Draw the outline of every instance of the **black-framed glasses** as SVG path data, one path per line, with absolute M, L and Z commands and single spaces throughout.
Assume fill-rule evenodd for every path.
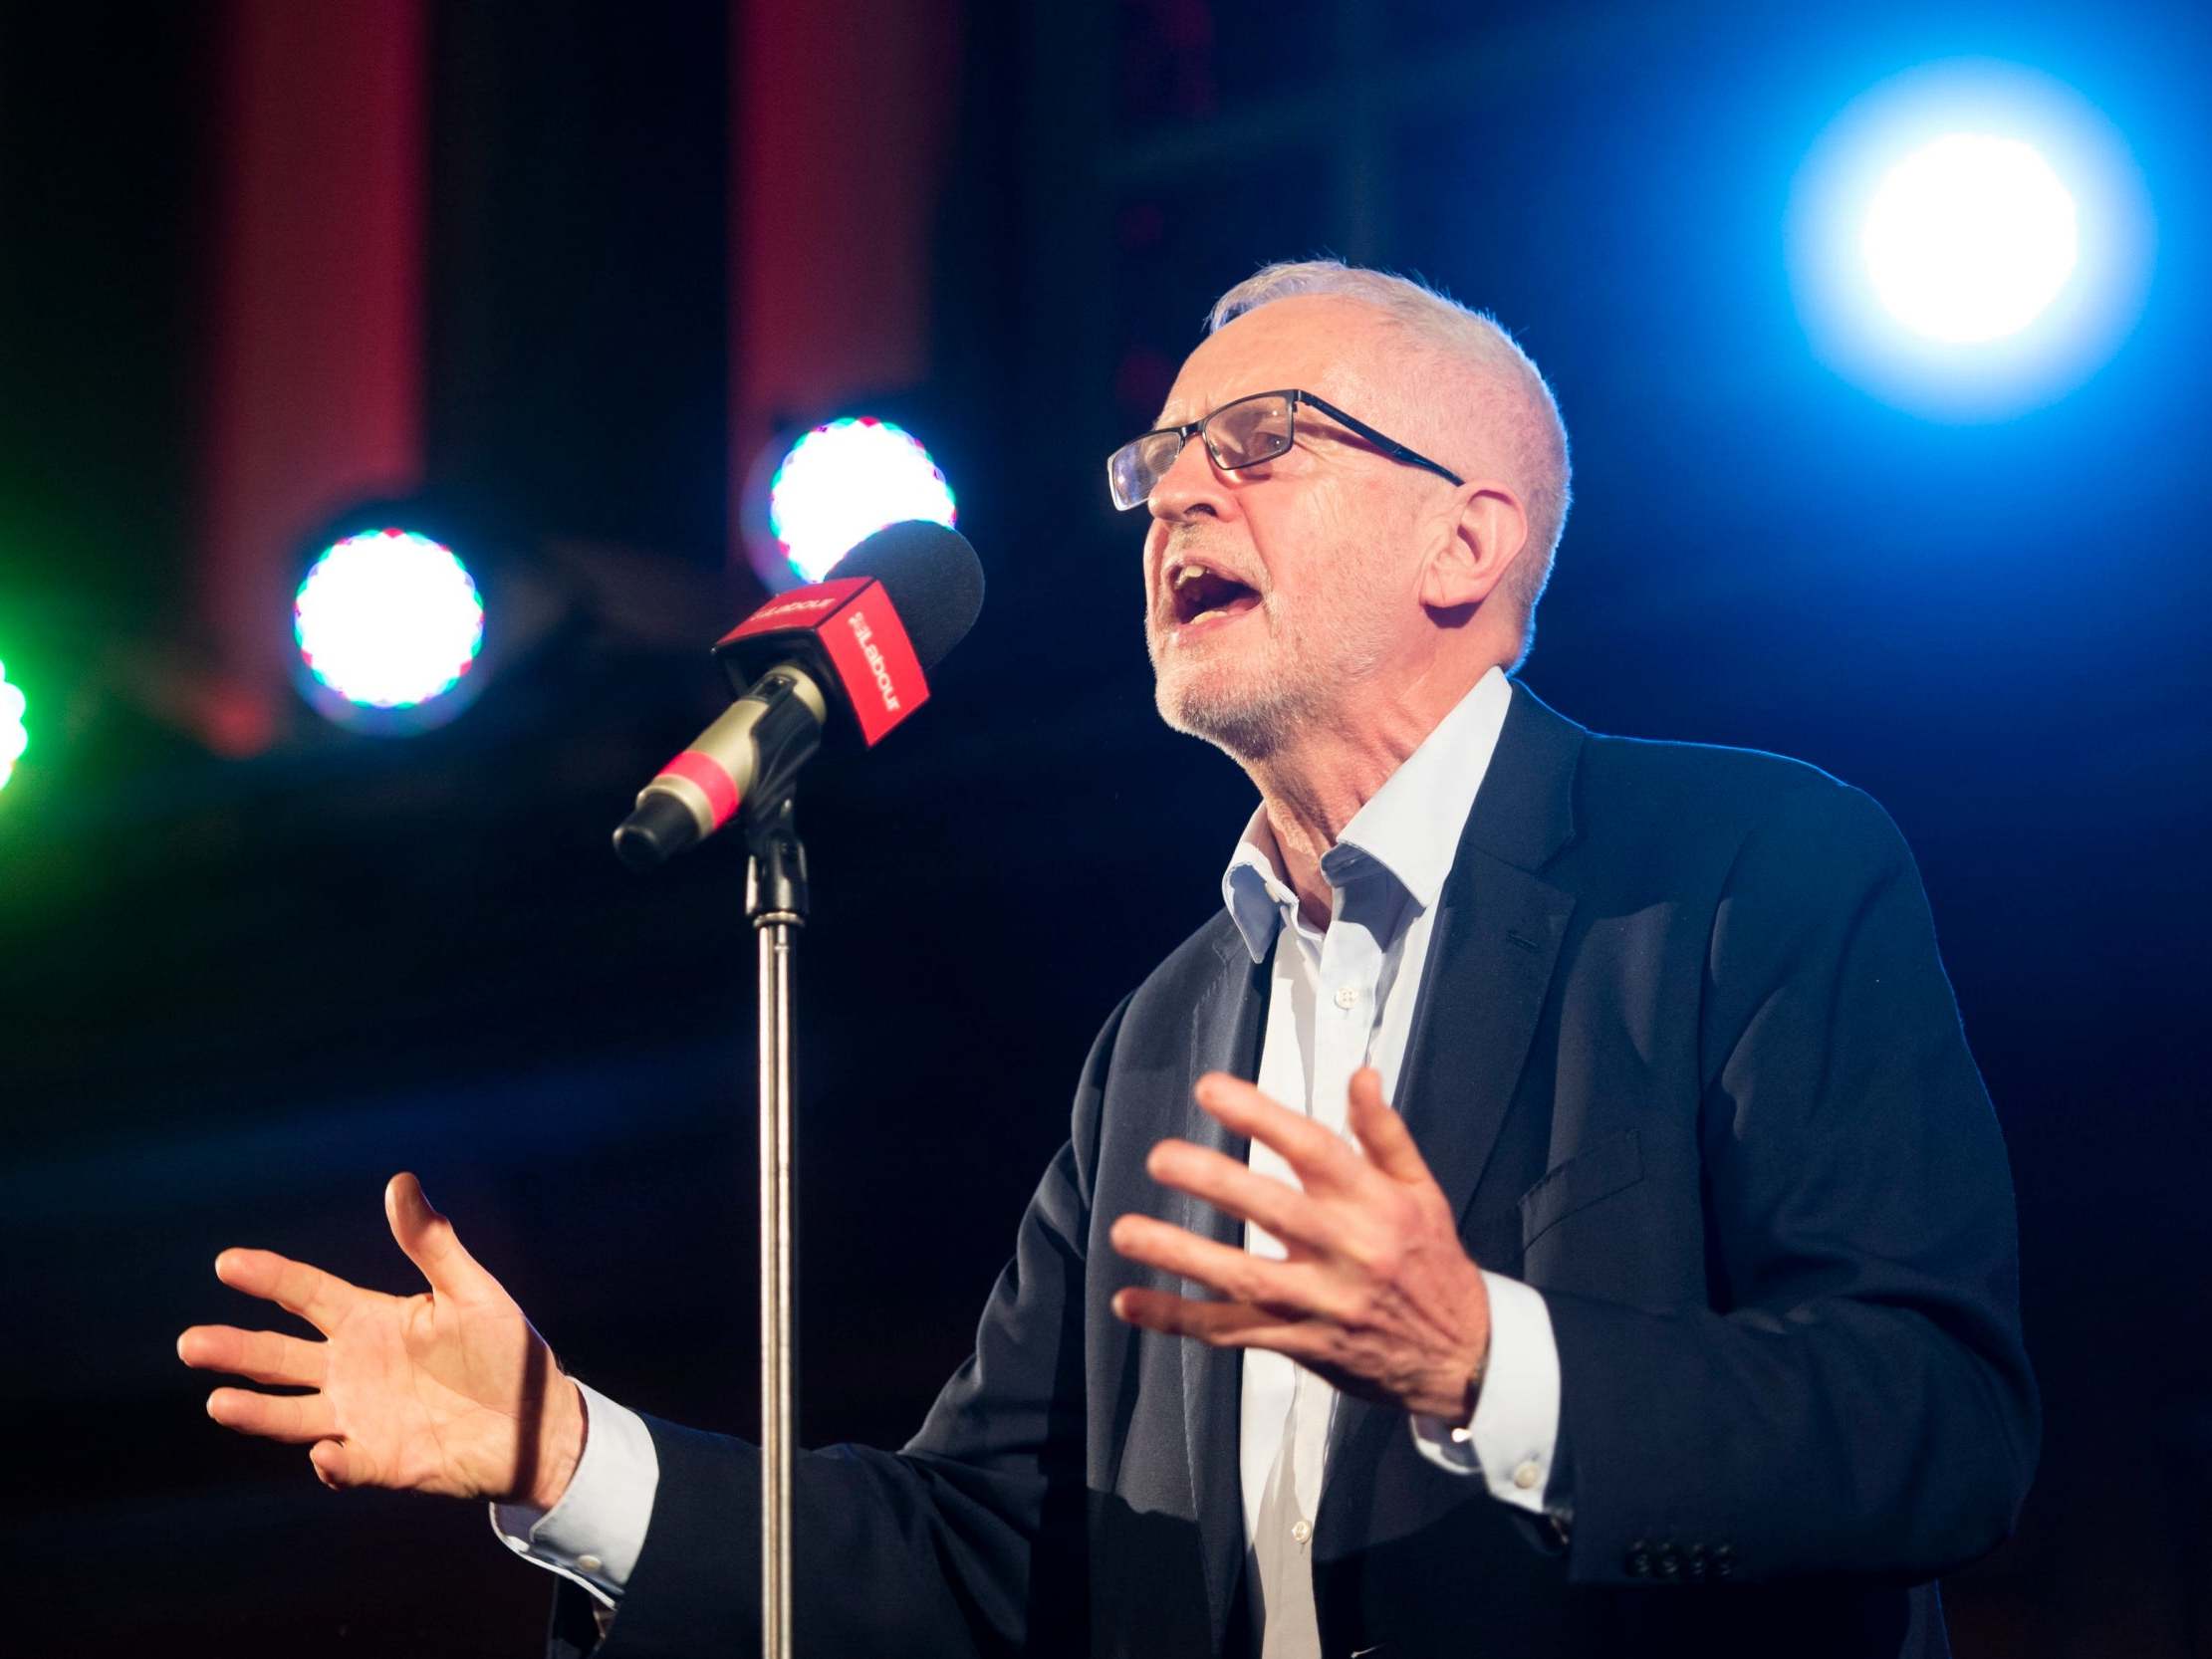
M 1125 511 L 1145 502 L 1192 435 L 1201 435 L 1214 464 L 1227 472 L 1258 465 L 1286 454 L 1295 442 L 1297 406 L 1306 403 L 1368 442 L 1388 458 L 1435 473 L 1457 487 L 1466 482 L 1456 474 L 1306 390 L 1282 389 L 1253 394 L 1228 402 L 1197 421 L 1144 433 L 1110 454 L 1107 460 L 1108 485 L 1116 508 Z

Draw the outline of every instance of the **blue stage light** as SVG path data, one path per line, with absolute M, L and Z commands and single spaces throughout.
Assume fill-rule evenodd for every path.
M 1898 405 L 1940 418 L 1989 421 L 2052 401 L 2079 384 L 2114 352 L 2140 310 L 2148 278 L 2152 240 L 2147 200 L 2123 140 L 2076 93 L 2031 70 L 1978 60 L 1928 66 L 1885 84 L 1853 103 L 1821 138 L 1799 177 L 1789 225 L 1791 271 L 1814 350 L 1836 371 Z
M 768 524 L 790 569 L 804 582 L 816 582 L 865 537 L 890 524 L 917 518 L 952 527 L 956 517 L 956 499 L 942 472 L 919 441 L 892 422 L 863 416 L 840 418 L 809 430 L 785 454 L 768 488 Z

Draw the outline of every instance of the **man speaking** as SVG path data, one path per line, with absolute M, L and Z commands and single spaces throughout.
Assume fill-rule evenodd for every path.
M 1045 1173 L 965 1362 L 903 1451 L 839 1446 L 798 1460 L 796 1631 L 810 1654 L 1179 1656 L 1933 1655 L 1947 1651 L 1934 1581 L 2007 1535 L 2035 1462 L 2038 1402 L 2018 1333 L 2013 1196 L 1998 1127 L 1965 1044 L 1911 856 L 1874 803 L 1814 769 L 1766 755 L 1594 736 L 1514 684 L 1570 499 L 1566 435 L 1542 376 L 1498 326 L 1407 280 L 1320 262 L 1267 268 L 1223 298 L 1157 423 L 1108 460 L 1115 504 L 1145 510 L 1144 613 L 1162 717 L 1234 758 L 1262 797 L 1223 874 L 1223 907 L 1112 1012 L 1082 1070 L 1068 1143 Z M 510 1544 L 565 1575 L 553 1650 L 638 1656 L 744 1650 L 758 1641 L 758 1454 L 747 1444 L 640 1417 L 566 1377 L 519 1309 L 403 1175 L 386 1192 L 390 1228 L 431 1289 L 391 1299 L 261 1251 L 226 1251 L 218 1275 L 309 1319 L 324 1340 L 196 1326 L 178 1344 L 186 1362 L 312 1393 L 216 1389 L 208 1412 L 236 1430 L 304 1442 L 322 1480 L 485 1498 Z

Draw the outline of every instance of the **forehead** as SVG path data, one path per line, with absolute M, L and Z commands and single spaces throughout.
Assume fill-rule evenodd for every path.
M 1202 342 L 1184 362 L 1160 414 L 1160 426 L 1187 423 L 1236 398 L 1264 390 L 1302 388 L 1336 399 L 1353 397 L 1385 372 L 1392 344 L 1387 317 L 1370 306 L 1341 296 L 1315 295 L 1276 300 L 1242 316 Z

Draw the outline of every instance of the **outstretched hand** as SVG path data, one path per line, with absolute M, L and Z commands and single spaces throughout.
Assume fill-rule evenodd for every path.
M 1451 1204 L 1434 1179 L 1401 1119 L 1382 1098 L 1378 1072 L 1366 1066 L 1350 1081 L 1349 1122 L 1357 1146 L 1230 1074 L 1209 1072 L 1195 1087 L 1197 1104 L 1237 1135 L 1264 1142 L 1282 1155 L 1302 1185 L 1275 1180 L 1220 1152 L 1177 1139 L 1159 1141 L 1146 1160 L 1152 1178 L 1263 1229 L 1284 1244 L 1287 1260 L 1270 1259 L 1146 1215 L 1124 1214 L 1111 1225 L 1110 1241 L 1124 1257 L 1209 1288 L 1223 1300 L 1198 1300 L 1147 1287 L 1117 1291 L 1112 1311 L 1131 1324 L 1216 1345 L 1269 1348 L 1299 1361 L 1348 1393 L 1456 1421 L 1463 1418 L 1487 1362 L 1490 1335 L 1488 1290 L 1461 1245 Z
M 262 1250 L 228 1248 L 215 1259 L 216 1276 L 235 1290 L 272 1302 L 316 1327 L 323 1340 L 215 1324 L 182 1331 L 176 1348 L 186 1365 L 310 1392 L 289 1395 L 220 1386 L 205 1406 L 213 1420 L 242 1433 L 310 1445 L 309 1458 L 320 1480 L 334 1489 L 374 1486 L 551 1508 L 569 1484 L 584 1445 L 585 1421 L 581 1398 L 517 1304 L 460 1244 L 449 1221 L 430 1207 L 415 1176 L 400 1173 L 385 1187 L 384 1206 L 393 1238 L 429 1284 L 428 1292 L 400 1298 L 363 1289 L 314 1267 Z

